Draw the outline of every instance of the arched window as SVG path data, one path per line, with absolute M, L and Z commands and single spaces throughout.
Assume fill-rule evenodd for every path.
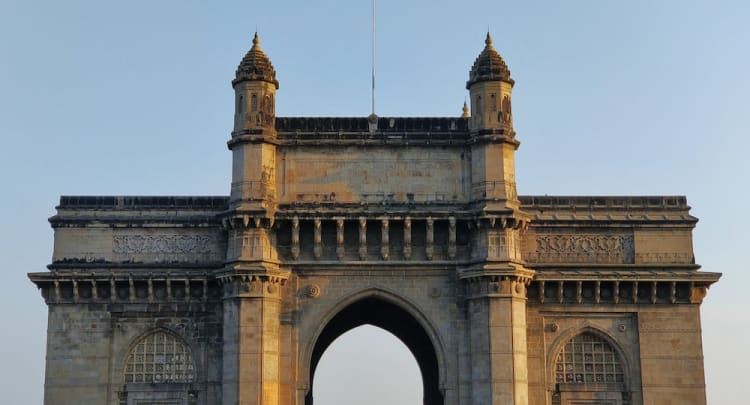
M 251 97 L 251 110 L 252 112 L 256 112 L 258 111 L 258 107 L 257 96 L 256 94 L 252 94 Z
M 585 332 L 573 337 L 558 355 L 556 360 L 555 373 L 557 383 L 624 383 L 623 367 L 616 351 L 605 339 L 593 333 Z
M 186 344 L 179 338 L 164 331 L 157 331 L 142 338 L 131 351 L 127 358 L 125 369 L 125 383 L 188 383 L 194 381 L 194 370 L 191 353 Z

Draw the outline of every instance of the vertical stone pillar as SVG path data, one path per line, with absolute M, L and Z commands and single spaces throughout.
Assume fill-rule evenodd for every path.
M 455 217 L 449 217 L 449 228 L 448 247 L 448 251 L 447 251 L 449 259 L 454 259 L 456 255 L 457 250 L 456 241 L 456 221 Z
M 343 218 L 337 218 L 336 221 L 337 234 L 336 241 L 337 244 L 336 249 L 337 260 L 343 260 L 345 255 L 344 232 L 344 227 L 345 223 Z
M 224 404 L 251 405 L 278 405 L 280 395 L 280 335 L 281 289 L 289 273 L 279 268 L 275 231 L 268 217 L 236 214 L 227 221 L 228 229 L 227 257 L 223 271 L 215 275 L 223 287 L 223 323 L 222 392 Z
M 259 276 L 242 276 L 233 275 L 221 277 L 224 288 L 224 315 L 222 381 L 223 404 L 258 405 L 278 405 L 280 394 L 280 315 L 281 307 L 280 292 L 283 280 L 271 277 Z
M 434 252 L 434 221 L 430 216 L 426 220 L 426 224 L 425 247 L 425 255 L 427 260 L 432 260 Z
M 323 249 L 322 246 L 322 222 L 320 218 L 315 218 L 314 221 L 314 249 L 313 247 L 314 256 L 316 260 L 321 258 Z
M 292 245 L 291 249 L 292 257 L 295 261 L 299 258 L 300 252 L 300 241 L 299 237 L 300 225 L 299 219 L 296 215 L 292 220 Z
M 385 218 L 381 220 L 381 256 L 383 260 L 389 260 L 389 219 Z
M 524 223 L 516 217 L 490 216 L 479 222 L 473 233 L 474 258 L 482 261 L 477 264 L 459 270 L 459 276 L 463 281 L 466 289 L 467 307 L 469 314 L 469 337 L 472 380 L 471 404 L 504 405 L 528 405 L 528 381 L 526 319 L 526 286 L 533 276 L 534 272 L 522 266 L 518 239 Z
M 403 249 L 403 253 L 405 260 L 410 260 L 412 253 L 412 237 L 411 218 L 407 216 L 404 221 L 404 233 L 403 240 L 404 238 Z
M 359 217 L 359 257 L 361 261 L 367 260 L 367 219 L 364 217 Z
M 525 287 L 527 279 L 521 276 L 482 276 L 466 280 L 470 328 L 470 345 L 472 369 L 472 404 L 503 405 L 507 404 L 520 405 L 528 405 L 528 388 Z

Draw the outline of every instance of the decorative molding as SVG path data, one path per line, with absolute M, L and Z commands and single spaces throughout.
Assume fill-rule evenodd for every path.
M 517 200 L 518 198 L 516 186 L 515 182 L 509 181 L 487 181 L 483 182 L 472 183 L 472 197 L 475 199 L 496 199 Z
M 694 257 L 692 253 L 682 252 L 652 252 L 648 253 L 635 253 L 635 263 L 652 264 L 683 264 L 685 263 L 694 264 Z
M 634 243 L 632 235 L 582 234 L 537 234 L 536 239 L 536 251 L 526 253 L 526 258 L 529 262 L 540 263 L 597 263 L 620 264 L 634 263 Z
M 316 298 L 320 296 L 321 294 L 321 288 L 317 285 L 313 284 L 306 287 L 304 292 L 307 297 L 312 298 Z
M 126 254 L 178 254 L 191 253 L 196 254 L 211 253 L 211 246 L 215 240 L 211 237 L 202 235 L 115 235 L 113 253 Z

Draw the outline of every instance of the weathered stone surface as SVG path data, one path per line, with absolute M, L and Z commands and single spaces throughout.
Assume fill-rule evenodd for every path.
M 256 43 L 241 64 L 234 82 L 236 111 L 229 147 L 234 158 L 230 197 L 63 197 L 51 222 L 56 239 L 50 271 L 30 274 L 49 307 L 45 404 L 187 404 L 310 405 L 315 367 L 329 344 L 347 330 L 368 323 L 391 331 L 409 347 L 422 370 L 425 405 L 657 404 L 705 404 L 699 306 L 718 273 L 699 272 L 693 256 L 691 232 L 698 219 L 691 216 L 684 196 L 618 197 L 517 196 L 513 156 L 519 145 L 512 124 L 510 72 L 489 40 L 469 79 L 471 113 L 463 117 L 412 118 L 408 117 L 331 118 L 275 117 L 275 97 L 278 86 L 272 64 Z

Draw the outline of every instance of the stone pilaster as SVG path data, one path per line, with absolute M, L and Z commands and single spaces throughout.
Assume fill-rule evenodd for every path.
M 504 404 L 524 405 L 528 404 L 528 386 L 526 320 L 526 300 L 525 293 L 526 285 L 530 279 L 528 274 L 475 276 L 464 279 L 470 328 L 469 335 L 472 369 L 472 404 L 488 404 L 497 405 Z
M 472 256 L 478 263 L 459 270 L 459 276 L 463 282 L 467 303 L 472 381 L 472 404 L 505 404 L 528 405 L 528 373 L 527 362 L 526 287 L 533 277 L 534 272 L 524 267 L 520 252 L 520 235 L 527 223 L 519 212 L 516 216 L 489 216 L 475 222 Z
M 280 396 L 280 327 L 281 293 L 285 280 L 277 277 L 257 276 L 232 274 L 219 277 L 224 289 L 223 301 L 224 309 L 223 336 L 222 392 L 224 404 L 263 405 L 278 405 Z

